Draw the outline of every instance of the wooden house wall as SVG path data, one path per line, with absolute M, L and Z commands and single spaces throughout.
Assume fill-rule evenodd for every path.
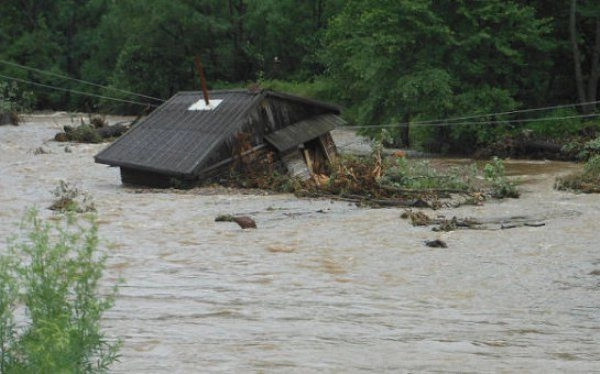
M 167 188 L 173 186 L 173 177 L 164 174 L 141 170 L 123 167 L 120 167 L 121 180 L 123 184 L 128 185 L 141 185 L 156 188 Z

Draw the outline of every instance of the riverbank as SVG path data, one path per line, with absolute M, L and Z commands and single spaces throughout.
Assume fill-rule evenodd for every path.
M 104 323 L 110 335 L 124 338 L 121 362 L 113 368 L 115 372 L 220 372 L 354 372 L 359 371 L 480 372 L 482 367 L 493 372 L 594 372 L 600 362 L 597 295 L 600 266 L 597 239 L 600 205 L 599 197 L 553 190 L 554 178 L 580 169 L 580 165 L 562 162 L 509 160 L 505 163 L 507 174 L 520 181 L 521 198 L 487 202 L 483 205 L 439 210 L 428 214 L 486 219 L 524 215 L 539 218 L 546 226 L 513 228 L 509 230 L 460 230 L 437 233 L 426 227 L 414 227 L 400 217 L 403 209 L 363 209 L 351 204 L 316 199 L 298 199 L 291 195 L 208 187 L 183 191 L 122 188 L 118 169 L 93 163 L 93 155 L 106 145 L 59 143 L 50 140 L 71 119 L 64 115 L 28 116 L 19 127 L 0 126 L 0 252 L 27 207 L 37 206 L 50 218 L 51 192 L 62 179 L 93 195 L 98 213 L 103 249 L 108 256 L 108 282 L 124 277 L 125 281 L 115 306 Z M 257 222 L 257 230 L 242 230 L 235 223 L 213 222 L 219 214 L 248 214 Z M 436 239 L 446 241 L 448 248 L 428 248 L 423 242 Z M 449 166 L 471 160 L 437 159 L 431 163 Z M 48 152 L 35 152 L 41 146 Z

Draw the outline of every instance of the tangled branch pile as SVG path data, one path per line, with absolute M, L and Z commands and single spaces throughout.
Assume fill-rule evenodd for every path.
M 57 133 L 54 140 L 62 142 L 71 141 L 83 143 L 100 143 L 106 140 L 110 140 L 118 137 L 125 133 L 129 128 L 129 126 L 122 124 L 117 124 L 110 126 L 102 117 L 91 117 L 88 124 L 82 120 L 80 125 L 76 127 L 68 126 L 63 127 L 64 132 Z
M 497 198 L 518 197 L 519 194 L 514 184 L 506 179 L 502 161 L 495 158 L 481 170 L 475 164 L 463 167 L 453 167 L 443 172 L 433 167 L 426 161 L 409 161 L 402 155 L 382 156 L 381 149 L 376 147 L 371 155 L 366 157 L 352 156 L 341 156 L 336 162 L 329 166 L 329 176 L 316 175 L 311 179 L 305 181 L 288 176 L 276 161 L 276 155 L 269 152 L 260 156 L 240 156 L 238 162 L 230 170 L 229 183 L 238 187 L 267 189 L 284 192 L 292 192 L 300 196 L 327 197 L 345 198 L 377 205 L 386 205 L 390 202 L 397 202 L 391 205 L 410 205 L 416 201 L 426 202 L 426 206 L 436 206 L 438 199 L 450 197 L 453 193 L 468 197 L 465 201 L 477 203 L 486 196 Z

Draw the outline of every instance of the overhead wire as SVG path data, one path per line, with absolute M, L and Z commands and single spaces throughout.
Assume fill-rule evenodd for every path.
M 435 122 L 429 122 L 425 123 L 421 122 L 410 122 L 390 124 L 380 125 L 368 125 L 344 126 L 345 129 L 353 129 L 397 128 L 410 126 L 411 127 L 442 127 L 459 126 L 476 125 L 497 124 L 508 125 L 516 123 L 528 123 L 533 122 L 554 121 L 572 119 L 591 118 L 600 117 L 600 113 L 595 113 L 591 114 L 587 114 L 567 116 L 538 118 L 520 119 L 509 119 L 489 121 L 450 122 L 446 122 L 445 120 L 439 120 Z
M 537 108 L 524 109 L 500 112 L 494 112 L 478 114 L 468 115 L 469 116 L 454 117 L 442 119 L 425 120 L 421 121 L 410 122 L 411 125 L 416 124 L 434 123 L 446 121 L 449 122 L 466 120 L 467 119 L 472 119 L 485 117 L 498 116 L 526 113 L 549 110 L 559 109 L 600 104 L 600 100 L 596 100 L 598 101 L 593 101 L 578 103 L 556 105 Z
M 129 95 L 157 101 L 163 102 L 166 100 L 150 96 L 129 91 L 113 87 L 106 86 L 83 80 L 55 73 L 48 71 L 30 67 L 12 62 L 4 60 L 0 60 L 0 63 L 6 65 L 15 67 L 45 75 L 50 76 L 57 78 L 74 81 L 79 83 L 117 92 L 123 93 Z
M 566 108 L 599 104 L 600 100 L 580 103 L 555 105 L 543 107 L 508 111 L 477 114 L 465 116 L 409 122 L 403 122 L 390 124 L 374 125 L 345 126 L 344 129 L 357 129 L 394 128 L 411 126 L 412 127 L 437 127 L 460 126 L 494 124 L 506 124 L 561 120 L 580 118 L 587 118 L 600 117 L 600 114 L 588 114 L 568 116 L 521 119 L 508 119 L 485 121 L 477 121 L 455 122 L 486 117 L 494 117 Z M 129 95 L 157 101 L 164 102 L 165 100 L 158 98 L 112 87 L 106 86 L 83 80 L 35 68 L 4 60 L 0 60 L 0 63 L 45 75 L 67 80 L 71 80 L 84 84 Z M 157 107 L 158 105 L 96 94 L 73 89 L 69 89 L 4 75 L 0 75 L 0 77 L 41 87 L 93 97 L 138 105 Z
M 109 100 L 120 102 L 133 104 L 137 105 L 146 106 L 158 107 L 160 105 L 149 103 L 147 103 L 112 97 L 82 91 L 45 84 L 15 77 L 0 74 L 0 78 L 11 80 L 36 86 L 65 92 L 77 94 L 85 96 L 94 97 Z

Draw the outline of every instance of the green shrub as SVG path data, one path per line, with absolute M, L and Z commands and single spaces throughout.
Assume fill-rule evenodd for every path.
M 93 373 L 106 372 L 111 364 L 118 359 L 117 353 L 121 342 L 110 342 L 101 330 L 100 323 L 103 313 L 112 307 L 117 288 L 104 292 L 99 285 L 105 265 L 105 257 L 98 254 L 97 225 L 93 216 L 84 221 L 78 221 L 72 216 L 62 216 L 62 220 L 51 225 L 39 218 L 36 211 L 31 211 L 24 219 L 21 235 L 9 241 L 8 253 L 0 257 L 0 373 Z M 14 323 L 18 314 L 19 326 Z
M 595 155 L 600 155 L 600 137 L 597 138 L 589 141 L 585 143 L 582 150 L 579 154 L 578 156 L 579 158 L 584 160 L 592 158 Z
M 584 166 L 583 172 L 575 173 L 563 177 L 557 178 L 554 187 L 560 190 L 574 190 L 589 193 L 600 193 L 600 155 L 595 155 L 588 160 Z
M 19 112 L 27 112 L 32 109 L 35 99 L 32 92 L 24 91 L 20 88 L 16 82 L 0 82 L 0 112 L 18 113 Z
M 584 171 L 583 175 L 590 178 L 594 178 L 596 179 L 600 178 L 600 155 L 595 155 L 588 160 L 584 166 Z
M 96 130 L 94 126 L 86 124 L 83 124 L 79 126 L 74 128 L 69 128 L 69 130 L 65 131 L 68 140 L 73 141 L 87 143 L 99 143 L 103 142 L 103 139 Z
M 454 167 L 449 170 L 442 172 L 431 166 L 429 162 L 425 161 L 409 161 L 404 158 L 397 158 L 394 165 L 386 170 L 382 182 L 397 188 L 415 190 L 428 190 L 437 189 L 454 190 L 467 192 L 475 189 L 471 182 L 477 171 L 472 168 L 464 168 Z
M 574 109 L 566 108 L 560 108 L 551 112 L 545 116 L 546 119 L 542 118 L 538 121 L 529 122 L 525 126 L 525 128 L 531 130 L 534 136 L 538 136 L 557 139 L 567 136 L 575 135 L 580 132 L 585 125 L 580 118 L 565 118 L 566 117 L 574 117 L 578 116 L 578 112 Z M 564 118 L 566 119 L 557 119 L 559 118 Z
M 490 163 L 486 164 L 483 169 L 485 178 L 491 185 L 491 193 L 492 197 L 501 199 L 502 198 L 517 198 L 520 194 L 517 189 L 515 184 L 511 182 L 506 178 L 504 165 L 502 160 L 497 157 L 493 157 Z

